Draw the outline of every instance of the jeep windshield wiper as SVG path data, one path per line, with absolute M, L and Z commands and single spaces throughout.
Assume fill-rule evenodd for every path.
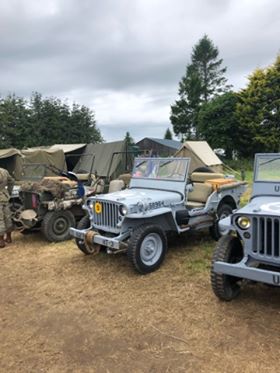
M 141 162 L 135 166 L 136 169 L 145 163 L 147 161 L 143 161 Z
M 264 163 L 259 163 L 259 166 L 262 166 L 275 161 L 278 160 L 280 160 L 280 157 L 278 157 L 276 158 L 270 159 L 263 162 Z
M 160 165 L 160 168 L 169 164 L 174 161 L 172 160 L 168 160 L 170 161 L 167 161 L 164 163 Z

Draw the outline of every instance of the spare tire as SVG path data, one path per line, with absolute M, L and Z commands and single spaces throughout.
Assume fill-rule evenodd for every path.
M 214 171 L 207 167 L 199 167 L 194 170 L 192 171 L 195 172 L 201 172 L 210 173 L 214 173 Z

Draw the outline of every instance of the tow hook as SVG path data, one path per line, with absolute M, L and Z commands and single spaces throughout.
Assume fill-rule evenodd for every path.
M 84 243 L 85 241 L 85 245 L 90 252 L 94 255 L 97 255 L 99 252 L 101 248 L 101 245 L 97 244 L 94 243 L 94 236 L 99 234 L 98 232 L 90 230 L 86 233 Z

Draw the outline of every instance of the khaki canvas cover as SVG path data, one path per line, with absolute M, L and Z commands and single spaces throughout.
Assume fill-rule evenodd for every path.
M 40 176 L 52 176 L 57 175 L 57 173 L 48 168 L 44 168 L 39 165 L 44 165 L 53 166 L 57 169 L 66 171 L 67 169 L 66 165 L 64 152 L 62 150 L 50 149 L 37 149 L 35 150 L 29 149 L 25 150 L 22 150 L 21 153 L 24 165 L 33 164 L 39 164 L 37 168 L 32 166 L 32 168 L 26 167 L 24 169 L 24 178 Z
M 50 147 L 50 149 L 59 149 L 63 150 L 64 153 L 66 158 L 67 166 L 68 170 L 71 171 L 73 170 L 79 161 L 80 158 L 83 153 L 85 148 L 87 144 L 55 144 Z
M 22 162 L 23 164 L 22 157 L 20 151 L 14 148 L 9 148 L 7 149 L 0 149 L 0 167 L 3 168 L 7 169 L 11 176 L 17 180 L 19 180 L 21 176 L 22 168 Z
M 63 150 L 65 154 L 66 154 L 74 152 L 78 150 L 82 153 L 83 149 L 84 147 L 85 149 L 86 144 L 54 144 L 56 145 L 52 145 L 49 149 L 54 150 Z
M 176 157 L 191 157 L 191 162 L 189 172 L 192 172 L 199 167 L 206 167 L 210 168 L 213 172 L 223 172 L 223 165 L 221 160 L 217 156 L 206 141 L 186 141 L 182 146 L 175 154 Z
M 96 172 L 98 176 L 104 177 L 108 176 L 115 180 L 118 176 L 126 171 L 126 163 L 131 162 L 131 157 L 129 154 L 125 154 L 126 152 L 126 141 L 117 141 L 115 142 L 104 143 L 98 144 L 88 144 L 84 151 L 85 156 L 82 156 L 77 164 L 74 169 L 74 172 L 79 173 L 83 173 Z M 92 162 L 94 156 L 94 163 L 92 168 Z
M 42 149 L 37 148 L 33 149 L 20 150 L 13 148 L 8 149 L 0 149 L 0 167 L 7 169 L 14 179 L 18 181 L 24 179 L 28 179 L 28 176 L 32 177 L 47 176 L 53 176 L 57 174 L 53 171 L 41 165 L 51 165 L 56 167 L 57 169 L 67 171 L 64 153 L 62 150 Z M 29 164 L 41 164 L 35 167 L 23 167 Z

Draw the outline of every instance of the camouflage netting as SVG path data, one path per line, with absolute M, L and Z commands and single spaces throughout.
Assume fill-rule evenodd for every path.
M 43 179 L 42 181 L 38 182 L 26 182 L 22 184 L 21 189 L 24 192 L 35 192 L 37 193 L 48 192 L 52 194 L 54 198 L 62 198 L 64 197 L 66 192 L 70 189 L 70 186 L 57 180 Z

